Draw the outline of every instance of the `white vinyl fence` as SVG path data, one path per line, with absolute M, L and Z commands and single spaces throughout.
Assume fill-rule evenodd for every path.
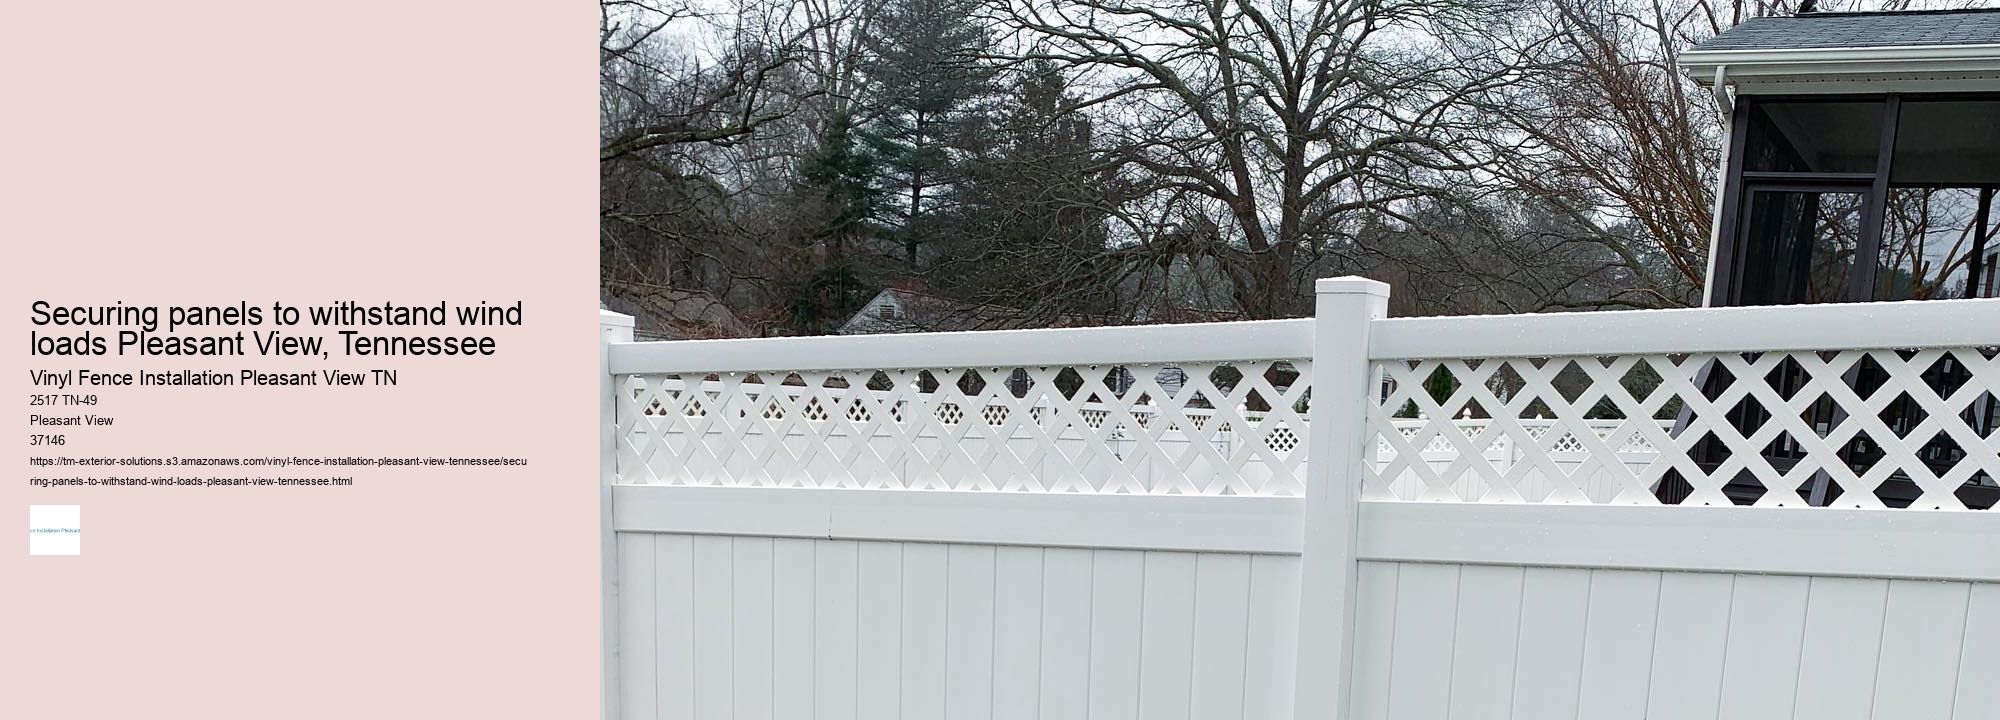
M 1172 326 L 653 343 L 630 343 L 630 319 L 606 314 L 602 358 L 606 715 L 613 718 L 979 719 L 1361 719 L 2000 718 L 2000 516 L 1991 512 L 1999 478 L 2000 300 L 1385 320 L 1387 288 L 1370 280 L 1322 279 L 1314 319 Z

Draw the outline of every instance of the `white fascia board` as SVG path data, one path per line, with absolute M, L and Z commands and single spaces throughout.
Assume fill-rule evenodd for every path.
M 2000 43 L 1945 46 L 1906 46 L 1721 50 L 1691 50 L 1681 53 L 1677 64 L 1697 81 L 1706 85 L 1713 83 L 1717 66 L 1726 66 L 1728 82 L 1799 80 L 1828 80 L 1859 76 L 1936 78 L 1992 76 L 2000 81 Z

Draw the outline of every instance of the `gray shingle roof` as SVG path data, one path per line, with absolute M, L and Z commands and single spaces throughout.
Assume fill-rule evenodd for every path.
M 1830 13 L 1752 18 L 1698 45 L 1693 50 L 1740 50 L 1989 44 L 2000 43 L 2000 8 L 1983 10 Z

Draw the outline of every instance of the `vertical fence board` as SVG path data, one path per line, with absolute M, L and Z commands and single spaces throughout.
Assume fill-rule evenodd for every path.
M 1647 700 L 1648 720 L 1710 720 L 1719 713 L 1722 677 L 1735 579 L 1733 575 L 1671 572 L 1662 574 L 1652 671 Z
M 2000 677 L 2000 584 L 1978 583 L 1970 588 L 1965 614 L 1966 622 L 1956 686 L 1953 715 L 1954 720 L 2000 720 L 2000 683 L 1994 680 Z
M 693 539 L 693 565 L 695 676 L 694 700 L 696 716 L 705 720 L 727 720 L 734 716 L 733 653 L 733 624 L 730 620 L 734 608 L 733 543 L 730 537 L 698 536 Z
M 901 701 L 902 545 L 898 543 L 862 542 L 858 547 L 859 552 L 857 686 L 857 715 L 860 720 L 893 720 L 900 717 Z
M 1735 579 L 1723 673 L 1719 718 L 1723 720 L 1766 720 L 1792 717 L 1799 675 L 1800 647 L 1803 636 L 1809 584 L 1807 577 L 1742 575 Z
M 1140 666 L 1139 715 L 1147 720 L 1188 720 L 1192 666 L 1196 555 L 1191 553 L 1169 552 L 1148 552 L 1145 557 Z
M 1870 713 L 1881 645 L 1887 580 L 1817 577 L 1810 580 L 1794 717 L 1821 720 L 1867 719 Z
M 1511 713 L 1515 661 L 1518 651 L 1524 571 L 1521 567 L 1463 566 L 1460 572 L 1457 602 L 1456 635 L 1451 662 L 1451 680 L 1449 716 L 1453 720 L 1506 720 Z
M 992 720 L 993 660 L 994 656 L 995 548 L 989 546 L 953 545 L 948 548 L 947 604 L 949 620 L 946 641 L 945 683 L 946 717 L 952 720 Z
M 1037 548 L 1003 547 L 997 549 L 994 636 L 993 717 L 997 719 L 1030 718 L 1038 712 L 1039 693 L 1043 550 Z
M 1298 557 L 1258 555 L 1252 556 L 1247 626 L 1244 713 L 1245 720 L 1285 720 L 1292 717 L 1297 645 L 1299 578 Z
M 622 720 L 640 720 L 656 717 L 659 676 L 657 668 L 659 649 L 656 644 L 655 616 L 657 563 L 655 559 L 654 536 L 646 534 L 618 533 L 616 539 L 618 552 L 619 664 Z
M 773 715 L 780 720 L 807 720 L 812 719 L 815 681 L 814 653 L 815 579 L 815 541 L 802 539 L 778 539 L 773 542 Z
M 1443 719 L 1448 714 L 1453 650 L 1456 625 L 1460 565 L 1407 564 L 1398 572 L 1389 683 L 1389 713 L 1395 718 L 1412 720 Z
M 1353 695 L 1348 701 L 1351 718 L 1387 718 L 1390 699 L 1390 668 L 1397 604 L 1399 563 L 1360 562 L 1357 569 L 1355 633 L 1352 665 L 1354 677 L 1349 687 Z M 1324 678 L 1302 676 L 1296 679 L 1299 684 L 1325 681 Z M 1300 608 L 1302 614 L 1322 610 L 1318 608 Z
M 1043 720 L 1081 720 L 1087 717 L 1090 647 L 1092 551 L 1083 549 L 1049 548 L 1044 555 L 1039 717 Z
M 1951 714 L 1965 631 L 1969 587 L 1965 582 L 1893 581 L 1889 583 L 1874 699 L 1873 718 L 1948 718 Z
M 816 670 L 814 681 L 815 720 L 857 720 L 859 578 L 858 543 L 851 541 L 815 540 L 815 583 L 814 653 Z
M 1515 682 L 1513 717 L 1540 720 L 1576 718 L 1582 671 L 1581 660 L 1583 651 L 1591 585 L 1589 570 L 1530 568 L 1524 574 L 1520 644 Z
M 1660 573 L 1645 571 L 1592 570 L 1578 705 L 1578 717 L 1611 720 L 1645 720 L 1661 582 Z
M 735 564 L 733 579 L 735 583 L 733 617 L 735 707 L 733 716 L 738 720 L 766 720 L 772 717 L 774 692 L 773 633 L 773 540 L 768 538 L 737 537 L 733 543 Z
M 947 594 L 948 557 L 946 546 L 938 544 L 912 544 L 903 546 L 901 656 L 902 718 L 933 720 L 943 717 L 945 709 L 945 665 L 947 657 L 948 617 Z
M 1139 664 L 1142 626 L 1140 611 L 1143 600 L 1144 554 L 1132 551 L 1101 550 L 1094 552 L 1091 602 L 1092 610 L 1089 679 L 1089 717 L 1093 720 L 1138 720 Z
M 1241 720 L 1243 711 L 1245 686 L 1247 620 L 1251 587 L 1251 558 L 1245 555 L 1201 554 L 1197 559 L 1195 601 L 1193 671 L 1190 704 L 1192 717 L 1204 720 Z
M 658 668 L 656 716 L 661 720 L 688 720 L 694 717 L 694 680 L 695 676 L 694 629 L 695 625 L 693 580 L 694 574 L 694 538 L 686 535 L 657 535 L 655 539 L 656 572 L 654 633 Z

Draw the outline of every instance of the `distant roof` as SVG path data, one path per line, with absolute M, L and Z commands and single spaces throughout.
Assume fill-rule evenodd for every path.
M 639 283 L 608 282 L 600 289 L 600 308 L 633 316 L 635 340 L 666 340 L 747 337 L 750 331 L 721 300 L 703 292 Z
M 949 332 L 1094 326 L 1107 324 L 1104 319 L 1072 314 L 1039 313 L 991 304 L 960 301 L 906 288 L 890 287 L 883 290 L 842 327 L 841 334 L 865 334 L 919 332 Z M 895 317 L 881 317 L 874 312 L 878 301 L 885 298 L 892 298 L 901 309 Z
M 1943 11 L 1835 12 L 1752 18 L 1695 46 L 1696 51 L 1968 45 L 2000 44 L 2000 8 Z

